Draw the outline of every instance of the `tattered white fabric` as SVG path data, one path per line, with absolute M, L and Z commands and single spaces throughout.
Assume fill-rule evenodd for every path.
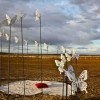
M 15 15 L 11 20 L 11 24 L 14 24 L 15 23 L 17 19 L 17 15 Z
M 44 44 L 44 49 L 47 49 L 48 47 L 48 46 L 45 42 Z
M 64 68 L 65 61 L 64 63 L 61 59 L 61 61 L 57 60 L 55 60 L 55 63 L 58 68 L 59 72 L 60 70 L 60 74 L 64 71 L 63 66 Z
M 72 58 L 76 58 L 78 60 L 79 59 L 79 55 L 73 48 L 72 51 Z
M 66 53 L 68 54 L 72 54 L 72 51 L 70 49 L 66 48 Z
M 78 88 L 82 91 L 85 91 L 87 94 L 87 89 L 86 91 L 87 87 L 87 83 L 84 81 L 87 80 L 87 70 L 83 70 L 79 77 L 77 78 L 76 78 L 74 73 L 73 70 L 72 66 L 69 66 L 68 70 L 64 70 L 65 74 L 68 78 L 71 82 L 72 80 L 72 94 L 76 94 L 74 93 L 77 92 L 77 88 Z
M 85 91 L 87 94 L 87 89 L 86 91 L 87 87 L 87 83 L 84 81 L 87 80 L 87 70 L 83 70 L 79 77 L 77 79 L 75 76 L 74 70 L 72 66 L 71 65 L 67 68 L 69 69 L 67 70 L 64 69 L 64 65 L 66 61 L 68 62 L 74 59 L 75 57 L 78 61 L 79 55 L 73 48 L 72 50 L 64 48 L 65 47 L 61 46 L 61 49 L 64 54 L 61 54 L 61 61 L 57 60 L 55 60 L 56 66 L 58 66 L 58 70 L 60 71 L 60 75 L 63 71 L 66 77 L 67 76 L 70 81 L 72 82 L 71 86 L 72 90 L 71 88 L 71 94 L 74 95 L 76 95 L 74 94 L 78 91 L 78 87 L 81 91 Z
M 70 81 L 74 81 L 75 80 L 75 76 L 73 67 L 70 65 L 68 68 L 68 70 L 64 70 L 65 76 L 67 76 Z
M 66 60 L 66 59 L 64 55 L 62 53 L 61 55 L 61 59 L 65 64 Z
M 25 39 L 24 42 L 25 46 L 29 45 L 28 44 L 28 43 Z
M 13 18 L 10 18 L 6 13 L 6 17 L 8 25 L 13 24 L 14 24 L 17 18 L 16 14 Z
M 71 61 L 72 57 L 73 56 L 71 56 L 67 53 L 65 53 L 66 59 L 67 57 L 67 62 Z
M 11 23 L 11 19 L 6 13 L 6 17 L 8 25 L 12 24 Z
M 16 20 L 18 21 L 22 20 L 20 19 L 26 15 L 21 12 L 19 12 L 18 11 Z
M 19 41 L 17 36 L 15 36 L 15 43 L 19 43 L 17 42 Z
M 66 50 L 63 46 L 62 47 L 61 45 L 61 50 L 64 54 Z
M 48 88 L 43 88 L 43 93 L 46 94 L 46 93 L 50 95 L 62 95 L 62 83 L 61 82 L 51 81 L 43 81 L 44 84 L 45 82 L 48 86 Z M 11 95 L 16 94 L 24 95 L 24 81 L 17 81 L 15 82 L 9 83 L 9 94 L 13 94 Z M 41 89 L 36 88 L 35 84 L 38 83 L 40 83 L 40 81 L 38 81 L 26 80 L 25 83 L 25 95 L 32 95 L 36 94 L 41 93 Z M 8 84 L 7 84 L 0 86 L 0 91 L 7 93 L 8 93 Z M 68 85 L 68 92 L 67 90 L 68 95 L 67 96 L 71 95 L 71 87 L 72 86 Z M 66 96 L 66 87 L 65 89 L 66 85 L 64 82 L 64 96 Z
M 77 78 L 78 82 L 78 86 L 79 84 L 78 88 L 79 87 L 81 91 L 85 91 L 87 93 L 86 87 L 87 89 L 87 83 L 84 81 L 87 80 L 87 70 L 83 70 L 78 79 Z
M 35 47 L 39 47 L 39 44 L 36 40 L 35 43 Z
M 61 51 L 64 53 L 67 60 L 67 62 L 72 61 L 70 60 L 76 58 L 78 61 L 79 57 L 79 54 L 73 49 L 71 50 L 62 46 L 61 47 Z
M 7 33 L 5 35 L 6 37 L 7 42 L 9 40 L 9 36 Z
M 35 19 L 36 21 L 40 20 L 41 14 L 38 9 L 35 11 Z

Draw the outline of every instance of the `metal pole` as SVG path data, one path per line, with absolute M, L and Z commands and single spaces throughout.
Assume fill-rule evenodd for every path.
M 58 57 L 58 47 L 57 49 L 57 59 Z
M 28 55 L 28 40 L 27 42 L 27 57 Z M 27 63 L 28 68 L 27 66 L 28 69 L 29 66 L 28 61 Z M 27 69 L 26 69 L 27 71 L 29 70 Z M 27 76 L 26 75 L 26 77 L 27 77 Z
M 2 73 L 2 70 L 1 72 L 2 66 L 2 35 L 1 38 L 1 47 L 0 60 L 0 86 L 1 84 L 1 79 L 2 75 L 1 77 Z
M 68 88 L 68 77 L 66 75 L 66 100 L 67 100 Z
M 28 41 L 27 43 L 27 56 L 28 54 Z
M 11 38 L 11 22 L 10 25 L 10 31 L 9 40 L 8 53 L 8 100 L 9 100 L 9 88 L 10 76 L 10 50 Z
M 64 71 L 63 73 L 63 83 L 62 94 L 62 100 L 64 100 Z
M 57 48 L 57 59 L 59 58 L 59 54 L 58 56 L 59 52 L 59 45 Z
M 68 90 L 68 77 L 66 75 L 66 100 L 67 100 Z M 68 68 L 67 62 L 66 64 L 67 68 Z
M 78 92 L 79 92 L 78 90 L 75 94 L 76 98 L 76 100 L 78 99 Z M 76 65 L 76 74 L 77 72 L 77 59 L 75 59 Z M 76 76 L 77 78 L 77 73 Z
M 18 42 L 18 47 L 17 58 L 17 65 L 18 71 L 17 73 L 18 77 L 18 81 L 19 79 L 19 40 Z
M 48 45 L 47 47 L 47 56 L 48 54 Z
M 40 70 L 39 61 L 39 42 L 38 44 L 37 50 L 38 48 L 37 52 L 38 50 L 38 70 Z M 38 73 L 39 76 L 37 77 L 40 77 L 40 75 Z
M 57 48 L 57 60 L 58 58 L 58 46 Z M 59 72 L 57 70 L 57 76 L 58 76 Z M 58 77 L 57 77 L 57 81 L 58 81 Z
M 41 32 L 41 16 L 40 18 L 40 48 L 41 52 L 40 57 L 41 61 L 40 59 L 41 71 L 41 84 L 42 82 L 42 45 Z M 43 88 L 41 88 L 41 92 L 43 93 Z
M 23 29 L 22 17 L 21 18 L 21 32 L 22 44 L 22 65 L 23 71 L 23 75 L 24 87 L 24 97 L 25 95 L 25 72 L 24 65 L 24 61 L 23 48 L 23 31 L 22 27 Z

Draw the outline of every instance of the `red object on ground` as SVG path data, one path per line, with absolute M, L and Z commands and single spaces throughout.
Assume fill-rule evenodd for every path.
M 38 88 L 48 88 L 48 85 L 44 83 L 37 83 L 34 85 Z

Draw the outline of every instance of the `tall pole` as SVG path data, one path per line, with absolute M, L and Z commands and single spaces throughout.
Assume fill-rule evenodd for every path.
M 57 45 L 57 57 L 58 59 L 59 48 Z
M 22 44 L 22 65 L 23 71 L 23 75 L 24 87 L 24 97 L 25 95 L 25 71 L 24 66 L 24 62 L 23 49 L 23 25 L 22 20 L 23 20 L 21 16 L 21 32 Z
M 38 59 L 38 70 L 40 70 L 39 61 L 39 47 L 40 45 L 37 41 L 37 49 L 38 53 L 37 51 L 38 55 L 37 53 Z M 40 78 L 40 75 L 39 76 Z
M 28 41 L 27 43 L 27 57 L 28 55 Z M 27 68 L 29 67 L 29 63 L 27 61 L 27 65 L 28 67 Z M 28 69 L 26 69 L 27 70 L 28 72 Z
M 10 76 L 10 50 L 11 38 L 11 23 L 9 24 L 10 28 L 9 40 L 8 53 L 8 100 L 9 100 L 9 88 Z
M 58 54 L 58 46 L 57 49 L 57 60 L 59 55 Z M 57 70 L 57 76 L 58 76 L 59 72 Z M 57 81 L 59 81 L 58 78 L 58 77 L 57 77 Z
M 18 42 L 18 46 L 17 57 L 17 69 L 18 81 L 19 79 L 19 40 Z
M 40 63 L 39 65 L 40 62 L 39 57 L 40 47 L 39 49 L 40 44 L 38 42 L 38 48 L 37 46 L 38 52 L 38 70 L 40 70 L 40 65 L 39 67 Z M 40 75 L 39 76 L 40 78 Z
M 37 21 L 40 21 L 40 65 L 41 69 L 40 67 L 41 71 L 41 85 L 42 83 L 42 46 L 41 42 L 42 44 L 41 33 L 41 13 L 37 10 L 36 9 L 35 16 Z M 41 86 L 41 93 L 43 93 L 43 88 Z
M 40 59 L 41 72 L 41 84 L 42 82 L 42 45 L 41 32 L 41 15 L 40 17 L 40 50 L 41 52 L 40 57 L 41 61 Z M 43 93 L 43 88 L 41 88 L 41 92 Z
M 18 37 L 15 36 L 15 42 L 17 45 L 17 50 L 16 54 L 17 64 L 17 78 L 19 81 L 19 41 Z
M 48 54 L 48 44 L 47 46 L 47 56 Z
M 0 86 L 1 84 L 1 79 L 2 75 L 1 77 L 2 73 L 2 70 L 1 72 L 2 66 L 2 33 L 0 39 L 1 37 L 1 45 L 0 43 L 1 47 L 0 58 Z
M 28 41 L 27 43 L 27 56 L 28 54 Z
M 64 100 L 64 70 L 62 74 L 63 74 L 63 83 L 62 94 L 62 100 Z
M 65 79 L 66 77 L 66 100 L 67 100 L 68 90 L 68 77 L 66 75 Z M 68 68 L 68 64 L 66 62 L 66 64 Z M 72 91 L 71 92 L 72 94 Z
M 77 64 L 77 58 L 75 58 L 76 68 L 76 74 L 77 72 L 78 67 Z M 77 100 L 78 99 L 78 95 L 79 89 L 75 94 L 76 98 L 75 99 Z M 76 76 L 77 78 L 77 73 Z

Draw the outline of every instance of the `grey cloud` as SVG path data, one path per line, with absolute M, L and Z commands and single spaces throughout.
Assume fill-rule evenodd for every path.
M 100 1 L 98 0 L 90 0 L 92 1 L 88 0 L 89 1 L 85 0 L 71 0 L 71 3 L 76 4 L 85 4 L 94 3 L 98 2 L 96 3 L 100 3 Z
M 81 11 L 82 16 L 83 15 L 85 15 L 85 17 L 87 17 L 89 19 L 95 19 L 96 21 L 96 15 L 97 17 L 100 11 L 100 8 L 99 3 L 100 5 L 100 0 L 87 0 L 89 1 L 85 0 L 71 0 L 71 4 L 72 3 L 80 7 Z
M 89 48 L 83 47 L 79 47 L 76 49 L 87 49 Z
M 39 22 L 36 22 L 33 17 L 33 12 L 35 12 L 36 8 L 39 8 L 42 14 L 42 42 L 44 42 L 55 45 L 63 45 L 63 44 L 67 46 L 70 44 L 75 45 L 87 45 L 92 44 L 91 40 L 96 40 L 100 38 L 99 32 L 96 31 L 96 30 L 100 23 L 99 13 L 100 11 L 100 6 L 99 8 L 100 1 L 98 0 L 93 0 L 89 1 L 85 0 L 71 0 L 70 4 L 72 4 L 78 6 L 80 9 L 79 15 L 75 14 L 77 15 L 72 16 L 67 14 L 67 12 L 63 11 L 65 9 L 62 9 L 62 6 L 64 5 L 58 6 L 52 2 L 51 2 L 47 4 L 47 1 L 43 0 L 40 3 L 39 0 L 17 0 L 15 3 L 15 0 L 11 0 L 9 3 L 9 0 L 4 0 L 1 2 L 0 0 L 0 7 L 1 11 L 0 14 L 0 20 L 4 19 L 6 13 L 12 16 L 15 15 L 17 10 L 20 10 L 27 15 L 23 19 L 23 31 L 24 37 L 27 41 L 28 40 L 33 43 L 35 40 L 39 41 Z M 20 22 L 16 22 L 15 25 L 12 26 L 12 36 L 16 35 L 20 36 Z M 98 9 L 96 10 L 91 11 L 87 11 L 87 9 L 91 10 L 91 6 L 95 5 L 94 4 L 96 5 Z M 8 27 L 4 29 L 9 33 L 9 27 Z M 62 1 L 66 2 L 68 1 L 64 0 Z M 63 7 L 64 8 L 66 8 L 66 6 Z M 96 17 L 97 15 L 98 17 L 98 18 Z M 12 41 L 14 41 L 13 39 Z M 46 3 L 43 3 L 44 2 Z M 40 6 L 41 5 L 43 6 Z

